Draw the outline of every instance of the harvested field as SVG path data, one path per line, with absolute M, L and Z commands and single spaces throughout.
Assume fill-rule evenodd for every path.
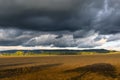
M 108 55 L 86 55 L 76 56 L 78 55 L 71 56 L 73 55 L 65 56 L 51 56 L 27 57 L 0 57 L 0 80 L 120 80 L 120 54 L 110 54 Z

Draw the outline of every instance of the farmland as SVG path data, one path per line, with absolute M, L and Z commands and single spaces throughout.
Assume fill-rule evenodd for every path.
M 66 55 L 42 56 L 15 56 L 6 56 L 8 57 L 2 56 L 0 58 L 0 80 L 120 80 L 120 54 L 97 54 L 95 55 Z

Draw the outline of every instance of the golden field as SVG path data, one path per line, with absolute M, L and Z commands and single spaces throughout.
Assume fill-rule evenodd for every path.
M 17 57 L 0 57 L 0 80 L 120 80 L 120 54 L 109 54 L 103 55 L 103 54 L 101 55 L 67 55 L 49 56 L 41 56 Z

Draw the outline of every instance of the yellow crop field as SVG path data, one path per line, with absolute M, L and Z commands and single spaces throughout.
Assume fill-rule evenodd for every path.
M 35 56 L 27 57 L 28 56 L 22 57 L 0 57 L 0 80 L 120 80 L 120 54 L 109 54 L 107 55 L 70 55 L 46 56 L 38 56 L 40 57 Z

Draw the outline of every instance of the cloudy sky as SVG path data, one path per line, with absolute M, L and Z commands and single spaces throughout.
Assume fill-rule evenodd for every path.
M 40 46 L 45 48 L 49 47 L 52 48 L 56 47 L 61 48 L 74 48 L 79 49 L 77 48 L 83 49 L 92 48 L 90 49 L 97 48 L 112 49 L 116 50 L 120 50 L 120 0 L 0 0 L 0 49 L 9 48 L 21 48 L 17 46 L 26 47 L 30 47 L 35 48 Z

